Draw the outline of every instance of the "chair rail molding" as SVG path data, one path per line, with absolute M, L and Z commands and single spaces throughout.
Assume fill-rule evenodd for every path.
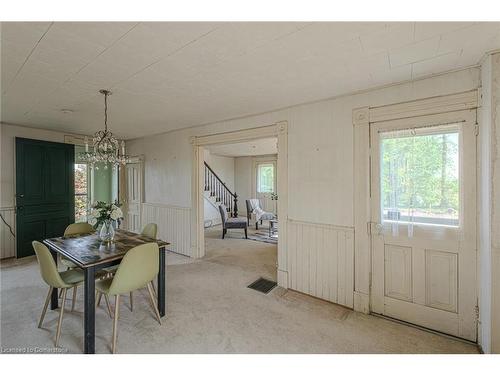
M 354 310 L 370 314 L 371 305 L 372 249 L 370 230 L 371 226 L 370 195 L 370 155 L 372 151 L 370 147 L 370 124 L 382 121 L 400 120 L 407 118 L 456 112 L 466 110 L 473 110 L 478 107 L 480 93 L 477 89 L 468 91 L 426 98 L 405 102 L 372 107 L 367 106 L 353 109 L 352 114 L 352 122 L 354 130 L 354 228 L 355 232 L 354 251 Z

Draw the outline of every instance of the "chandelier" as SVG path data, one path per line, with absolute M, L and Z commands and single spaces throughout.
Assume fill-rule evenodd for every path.
M 107 122 L 107 97 L 112 94 L 111 91 L 102 89 L 99 92 L 104 95 L 104 126 L 105 124 L 104 130 L 101 130 L 95 133 L 92 139 L 92 151 L 89 151 L 89 141 L 87 136 L 85 136 L 85 152 L 80 155 L 80 159 L 84 162 L 87 162 L 93 168 L 99 169 L 98 163 L 104 163 L 104 169 L 107 169 L 110 163 L 114 169 L 121 165 L 125 165 L 129 161 L 129 157 L 125 153 L 125 143 L 122 139 L 121 144 L 108 129 Z

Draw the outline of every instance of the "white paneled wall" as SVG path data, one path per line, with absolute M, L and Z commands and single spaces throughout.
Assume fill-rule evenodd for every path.
M 15 238 L 11 233 L 7 225 L 0 219 L 0 259 L 12 257 L 16 256 L 16 242 Z M 15 234 L 15 208 L 12 207 L 8 208 L 0 208 L 0 213 L 6 222 L 6 223 L 10 225 Z
M 185 255 L 191 256 L 190 231 L 190 209 L 188 208 L 166 205 L 159 204 L 143 203 L 142 208 L 141 222 L 143 226 L 151 222 L 158 224 L 158 237 L 172 244 L 167 248 L 174 252 Z
M 288 220 L 288 264 L 289 288 L 323 299 L 353 308 L 354 276 L 354 232 L 353 228 L 322 224 L 318 224 L 299 221 Z

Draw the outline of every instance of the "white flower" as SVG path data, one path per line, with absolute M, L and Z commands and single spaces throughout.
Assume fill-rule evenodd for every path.
M 116 207 L 117 208 L 113 209 L 110 215 L 111 219 L 116 220 L 122 217 L 122 212 L 120 208 Z

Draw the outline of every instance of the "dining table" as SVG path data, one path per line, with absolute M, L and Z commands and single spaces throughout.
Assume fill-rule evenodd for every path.
M 84 353 L 89 354 L 95 353 L 95 280 L 99 270 L 120 263 L 127 251 L 137 246 L 147 243 L 156 242 L 159 247 L 159 269 L 157 287 L 157 301 L 159 313 L 162 318 L 165 314 L 166 304 L 166 252 L 166 248 L 170 243 L 121 229 L 117 229 L 113 241 L 108 243 L 101 241 L 97 234 L 92 234 L 51 238 L 42 241 L 48 247 L 57 266 L 58 254 L 70 260 L 84 272 Z M 50 309 L 58 309 L 58 291 L 55 287 L 52 292 Z

